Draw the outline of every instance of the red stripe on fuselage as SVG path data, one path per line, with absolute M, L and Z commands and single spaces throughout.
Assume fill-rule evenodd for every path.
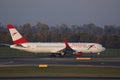
M 13 41 L 15 45 L 16 44 L 20 44 L 28 42 L 25 40 L 27 39 L 24 39 L 23 37 L 17 40 Z
M 9 29 L 13 29 L 14 27 L 12 24 L 8 24 L 8 27 Z

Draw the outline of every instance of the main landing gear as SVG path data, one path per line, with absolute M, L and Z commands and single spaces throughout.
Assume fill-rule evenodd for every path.
M 57 53 L 53 53 L 49 56 L 51 57 L 64 57 L 65 55 L 65 53 L 59 53 L 55 54 Z M 58 55 L 59 56 L 57 56 L 57 55 Z

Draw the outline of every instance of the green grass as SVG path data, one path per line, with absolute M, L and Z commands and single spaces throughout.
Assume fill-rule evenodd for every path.
M 12 49 L 8 47 L 0 47 L 0 57 L 38 57 L 45 58 L 43 57 L 48 57 L 50 56 L 49 52 L 48 54 L 36 54 L 28 52 L 18 50 Z M 97 54 L 83 54 L 83 57 L 90 57 L 88 56 L 92 57 L 96 57 L 105 58 L 103 57 L 108 58 L 110 57 L 111 59 L 111 57 L 115 58 L 117 58 L 115 57 L 120 58 L 120 49 L 106 49 L 106 51 L 102 53 L 98 56 Z M 65 56 L 68 57 L 73 57 L 75 56 L 67 55 Z
M 101 57 L 120 57 L 120 49 L 107 49 L 102 55 L 101 53 Z
M 52 76 L 96 76 L 103 77 L 101 76 L 108 77 L 114 77 L 112 76 L 116 77 L 119 77 L 120 73 L 120 68 L 104 67 L 51 67 L 53 66 L 46 68 L 40 68 L 36 66 L 23 66 L 21 67 L 1 67 L 0 70 L 0 76 L 49 76 L 47 75 Z
M 0 57 L 48 57 L 50 55 L 48 54 L 37 54 L 23 51 L 9 48 L 10 47 L 0 47 Z

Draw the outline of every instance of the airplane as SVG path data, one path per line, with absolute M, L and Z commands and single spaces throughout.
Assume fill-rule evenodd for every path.
M 28 42 L 16 29 L 12 24 L 9 24 L 7 25 L 11 36 L 12 37 L 13 45 L 10 45 L 10 48 L 21 50 L 34 53 L 51 53 L 51 56 L 56 56 L 56 54 L 61 55 L 59 56 L 63 56 L 67 54 L 71 54 L 78 57 L 82 56 L 83 53 L 94 53 L 101 54 L 99 53 L 105 50 L 105 49 L 101 44 L 95 43 L 68 43 L 67 40 L 64 40 L 64 42 L 55 42 L 57 43 L 53 42 Z

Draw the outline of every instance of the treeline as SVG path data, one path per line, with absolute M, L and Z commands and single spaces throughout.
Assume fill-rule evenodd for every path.
M 109 48 L 114 48 L 119 49 L 120 47 L 120 26 L 110 25 L 106 25 L 102 27 L 100 27 L 92 23 L 88 24 L 80 25 L 73 25 L 69 26 L 66 24 L 62 24 L 54 26 L 50 26 L 46 24 L 38 22 L 37 24 L 33 26 L 29 23 L 25 23 L 24 25 L 14 25 L 19 31 L 28 41 L 35 42 L 61 42 L 65 39 L 66 39 L 70 42 L 93 42 L 102 44 L 104 47 Z M 4 25 L 0 24 L 0 43 L 7 43 L 12 44 L 12 41 L 10 35 L 6 26 L 7 25 Z

